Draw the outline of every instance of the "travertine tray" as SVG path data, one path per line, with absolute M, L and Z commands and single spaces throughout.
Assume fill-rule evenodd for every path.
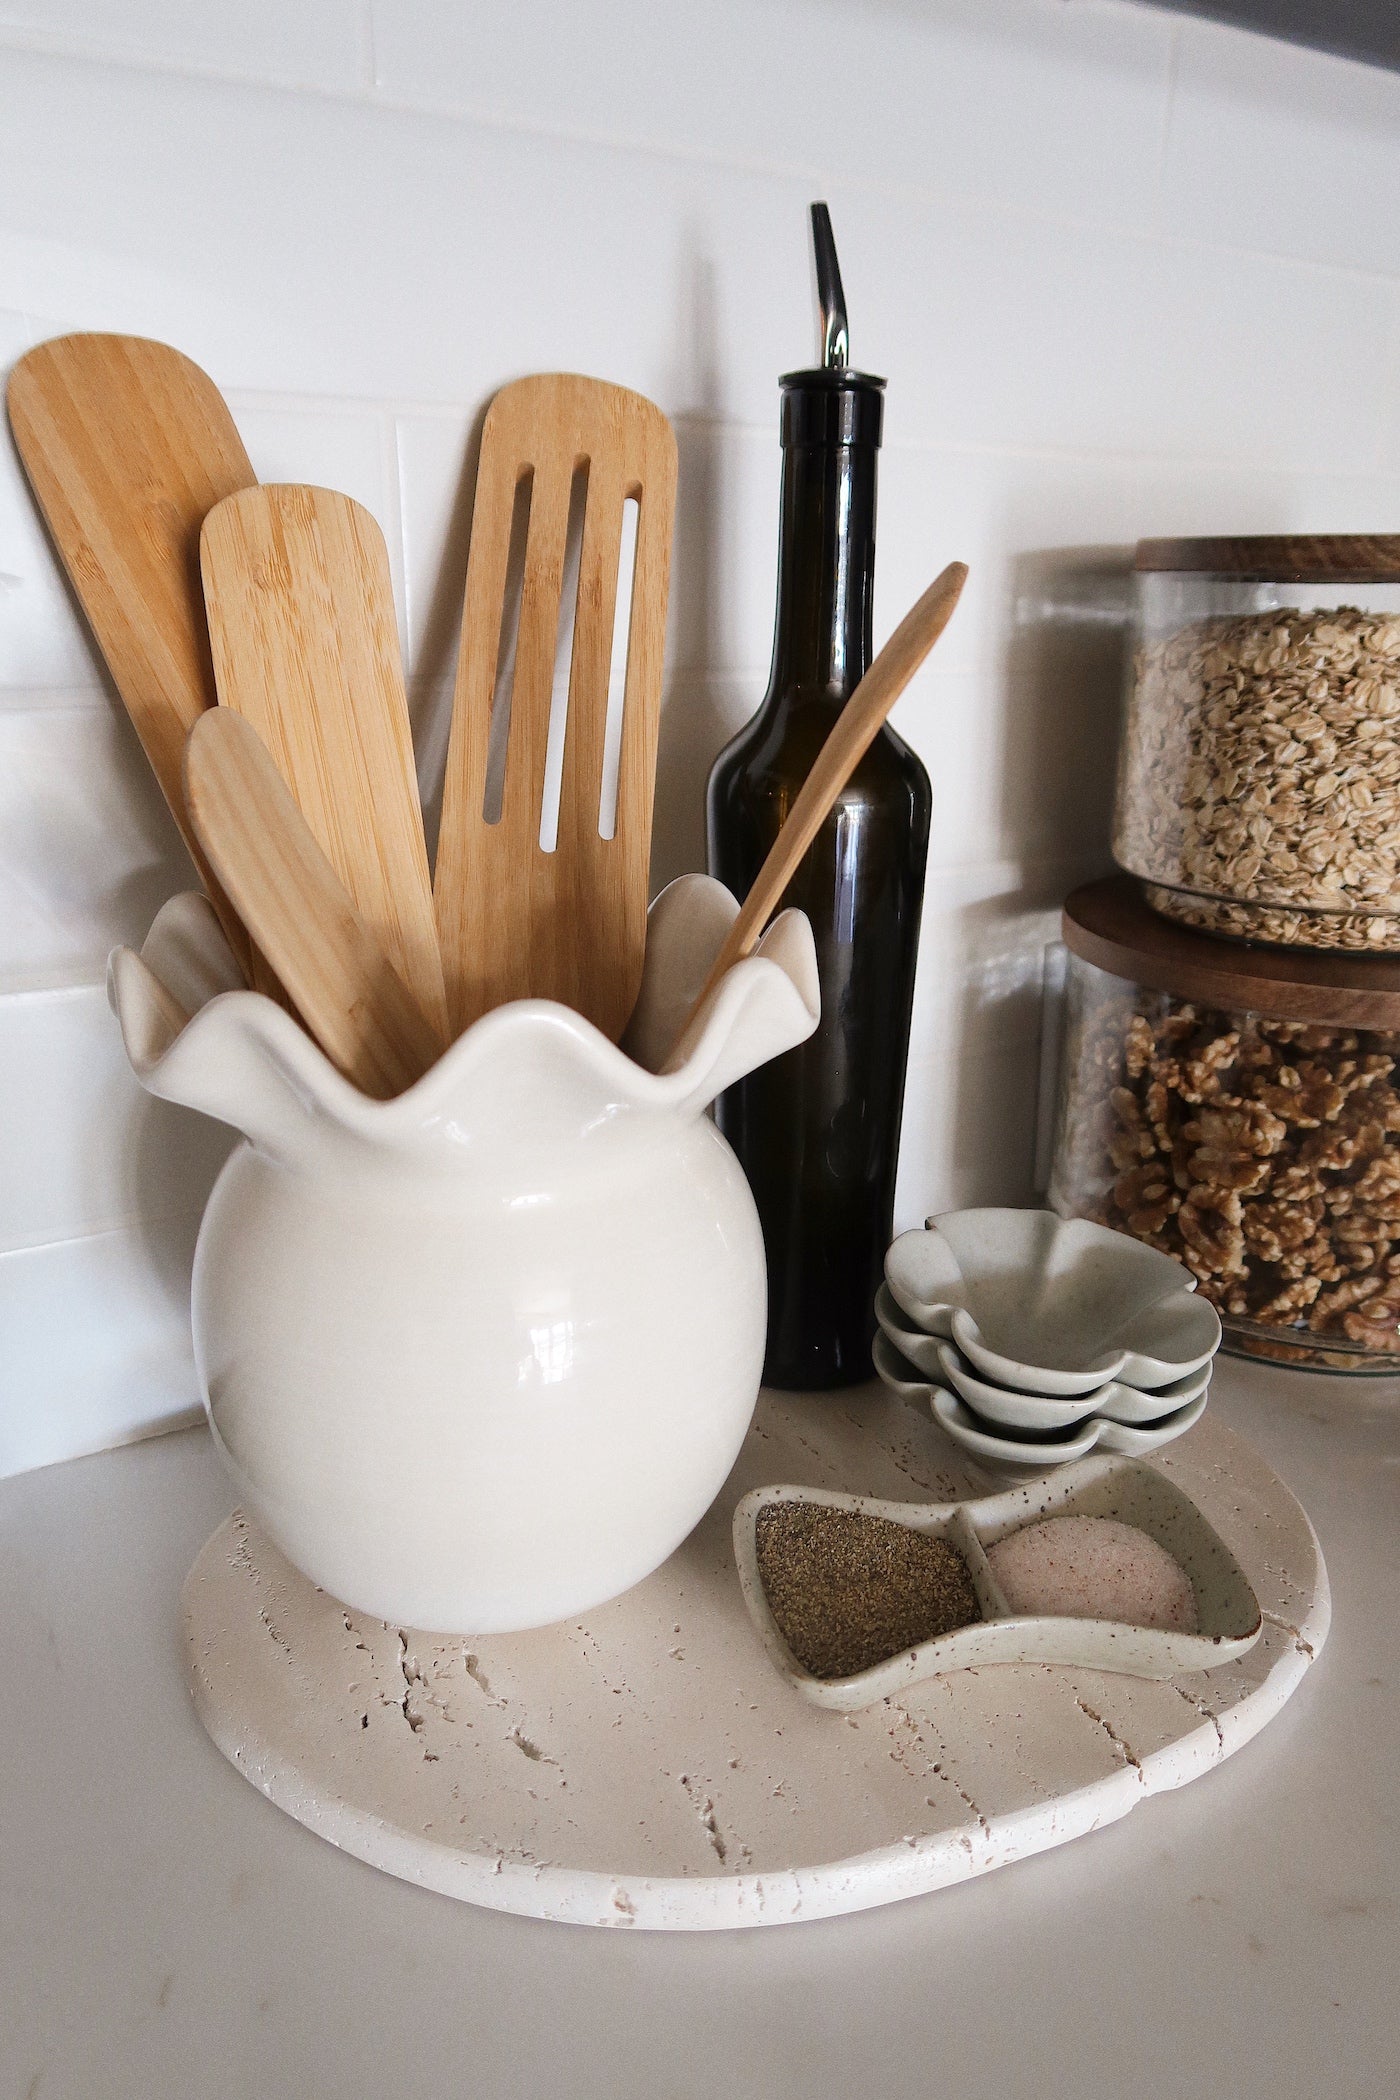
M 526 1635 L 443 1641 L 358 1618 L 312 1587 L 237 1513 L 208 1542 L 185 1584 L 187 1655 L 194 1700 L 213 1740 L 256 1787 L 308 1828 L 384 1870 L 464 1900 L 542 1918 L 638 1927 L 703 1930 L 835 1915 L 936 1889 L 1056 1845 L 1121 1817 L 1151 1794 L 1182 1785 L 1242 1747 L 1284 1703 L 1324 1641 L 1330 1614 L 1326 1573 L 1307 1516 L 1263 1460 L 1211 1416 L 1151 1462 L 1190 1492 L 1240 1562 L 1263 1606 L 1264 1635 L 1240 1661 L 1160 1683 L 1047 1664 L 985 1667 L 933 1678 L 858 1714 L 813 1708 L 775 1674 L 749 1621 L 734 1570 L 729 1528 L 740 1495 L 774 1479 L 901 1500 L 951 1500 L 970 1491 L 938 1430 L 879 1388 L 821 1399 L 767 1395 L 725 1493 L 681 1550 L 643 1585 L 581 1621 Z

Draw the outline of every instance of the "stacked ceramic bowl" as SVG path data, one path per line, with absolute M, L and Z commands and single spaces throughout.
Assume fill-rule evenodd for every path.
M 1140 1457 L 1186 1432 L 1202 1416 L 1222 1327 L 1213 1306 L 1195 1294 L 1195 1278 L 1177 1261 L 1108 1228 L 1042 1211 L 994 1208 L 944 1214 L 893 1242 L 877 1304 L 876 1369 L 885 1384 L 913 1403 L 927 1405 L 940 1426 L 972 1459 L 1002 1470 L 1039 1472 L 1098 1450 Z

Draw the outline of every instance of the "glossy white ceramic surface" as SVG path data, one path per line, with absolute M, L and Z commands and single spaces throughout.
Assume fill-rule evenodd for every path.
M 746 1494 L 734 1512 L 734 1551 L 745 1602 L 769 1658 L 793 1689 L 812 1703 L 851 1712 L 941 1673 L 993 1663 L 1056 1663 L 1160 1679 L 1237 1660 L 1255 1645 L 1263 1627 L 1258 1598 L 1239 1562 L 1186 1491 L 1154 1469 L 1129 1459 L 1096 1457 L 1056 1476 L 974 1501 L 924 1505 L 790 1486 L 763 1487 Z M 842 1679 L 816 1679 L 793 1656 L 769 1609 L 758 1571 L 755 1535 L 759 1513 L 770 1504 L 796 1501 L 863 1513 L 947 1539 L 967 1560 L 984 1618 Z M 1132 1525 L 1157 1541 L 1188 1573 L 1197 1599 L 1198 1631 L 1193 1634 L 1070 1617 L 1012 1615 L 984 1551 L 1008 1534 L 1049 1516 L 1105 1516 Z
M 686 1064 L 664 1077 L 654 1072 L 737 907 L 721 886 L 694 875 L 674 883 L 653 905 L 644 986 L 625 1052 L 560 1004 L 522 1001 L 483 1016 L 407 1094 L 383 1103 L 357 1093 L 283 1010 L 255 993 L 227 990 L 231 961 L 203 900 L 178 898 L 160 915 L 142 953 L 115 952 L 110 985 L 133 1066 L 150 1091 L 216 1115 L 246 1133 L 217 1182 L 200 1234 L 194 1274 L 195 1354 L 216 1439 L 242 1496 L 286 1556 L 316 1583 L 363 1612 L 432 1629 L 476 1634 L 542 1625 L 617 1595 L 663 1561 L 708 1507 L 740 1448 L 758 1391 L 765 1330 L 765 1270 L 758 1221 L 739 1166 L 703 1111 L 720 1088 L 811 1033 L 819 1010 L 810 930 L 799 913 L 775 921 L 758 954 L 720 982 Z M 194 1017 L 176 1032 L 162 1015 L 156 980 Z
M 1207 1363 L 1220 1346 L 1220 1321 L 1213 1307 L 1195 1294 L 1195 1280 L 1180 1263 L 1124 1235 L 1082 1220 L 1063 1220 L 1051 1211 L 997 1207 L 945 1213 L 895 1240 L 886 1257 L 885 1279 L 898 1306 L 924 1332 L 954 1340 L 976 1370 L 999 1385 L 1063 1399 L 1088 1394 L 1112 1380 L 1147 1390 L 1166 1386 Z

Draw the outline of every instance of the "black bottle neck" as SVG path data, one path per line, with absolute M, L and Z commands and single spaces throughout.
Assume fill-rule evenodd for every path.
M 843 704 L 868 667 L 871 658 L 877 473 L 883 383 L 853 373 L 792 374 L 783 383 L 783 461 L 777 606 L 770 697 L 774 702 Z

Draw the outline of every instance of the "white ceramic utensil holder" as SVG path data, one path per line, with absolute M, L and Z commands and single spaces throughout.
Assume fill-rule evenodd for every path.
M 720 980 L 679 1070 L 658 1072 L 738 908 L 722 886 L 694 875 L 671 885 L 652 907 L 643 989 L 624 1049 L 556 1002 L 520 1001 L 485 1015 L 403 1096 L 375 1102 L 353 1088 L 274 1001 L 243 989 L 211 910 L 199 897 L 176 898 L 161 912 L 141 953 L 115 951 L 108 983 L 133 1069 L 150 1092 L 214 1115 L 245 1133 L 215 1185 L 198 1239 L 193 1286 L 194 1349 L 216 1443 L 244 1501 L 286 1556 L 316 1583 L 361 1613 L 437 1631 L 482 1634 L 546 1625 L 618 1595 L 662 1563 L 710 1506 L 743 1442 L 757 1397 L 765 1341 L 765 1272 L 760 1228 L 743 1174 L 704 1110 L 721 1089 L 810 1034 L 820 1011 L 811 931 L 800 913 L 783 914 L 754 955 Z

